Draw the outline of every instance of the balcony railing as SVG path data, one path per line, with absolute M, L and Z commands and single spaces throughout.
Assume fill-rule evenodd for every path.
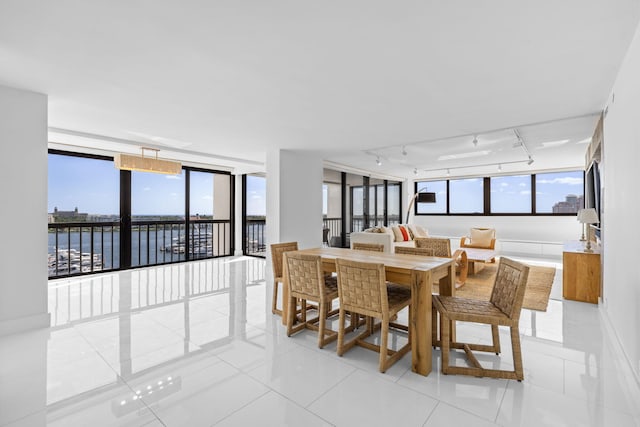
M 229 220 L 201 220 L 191 221 L 188 232 L 184 221 L 133 221 L 131 232 L 131 264 L 135 267 L 157 265 L 189 260 L 231 255 L 231 225 Z M 77 223 L 53 223 L 48 225 L 48 278 L 72 276 L 120 269 L 120 222 L 79 222 Z
M 79 223 L 54 223 L 48 225 L 48 274 L 49 278 L 113 270 L 119 268 L 119 235 L 120 229 L 119 222 L 102 222 L 88 223 L 83 222 Z
M 266 238 L 265 233 L 266 223 L 266 219 L 247 219 L 245 222 L 246 226 L 244 248 L 244 253 L 247 255 L 262 257 L 266 257 Z
M 351 231 L 361 231 L 365 228 L 365 224 L 363 216 L 352 216 L 351 227 Z M 379 226 L 384 226 L 384 216 L 379 216 L 375 217 L 370 215 L 369 224 L 370 227 Z M 400 221 L 400 215 L 388 215 L 388 221 L 387 226 L 399 225 Z

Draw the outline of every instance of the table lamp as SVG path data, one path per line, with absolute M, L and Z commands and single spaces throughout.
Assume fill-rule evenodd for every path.
M 596 210 L 593 208 L 588 208 L 578 211 L 578 220 L 584 227 L 588 224 L 594 224 L 599 222 L 598 216 Z M 587 237 L 586 241 L 585 252 L 593 252 L 591 248 L 591 241 Z M 583 239 L 584 241 L 584 230 L 583 232 Z

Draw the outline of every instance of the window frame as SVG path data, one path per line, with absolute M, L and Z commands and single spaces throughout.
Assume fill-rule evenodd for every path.
M 414 181 L 414 195 L 418 190 L 418 186 L 424 186 L 427 182 L 446 181 L 447 194 L 446 195 L 446 213 L 418 213 L 418 203 L 416 202 L 413 207 L 413 212 L 414 216 L 476 216 L 474 217 L 484 216 L 576 216 L 578 213 L 567 213 L 537 212 L 536 199 L 536 179 L 537 173 L 529 174 L 531 182 L 531 212 L 503 212 L 497 213 L 491 212 L 491 176 L 476 176 L 462 177 L 454 179 L 448 178 L 445 179 L 439 178 L 424 180 Z M 450 181 L 458 179 L 467 179 L 470 178 L 480 178 L 484 180 L 483 190 L 484 212 L 480 213 L 451 213 L 450 204 Z M 583 183 L 582 187 L 583 197 L 585 189 L 584 184 L 586 178 L 584 170 L 578 169 L 569 169 L 571 170 L 548 171 L 541 171 L 539 174 L 571 172 L 582 172 Z M 528 175 L 521 173 L 512 173 L 514 174 L 496 175 L 493 177 L 516 176 Z

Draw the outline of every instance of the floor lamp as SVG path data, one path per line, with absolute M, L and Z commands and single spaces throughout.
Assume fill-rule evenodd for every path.
M 436 192 L 422 192 L 420 191 L 415 193 L 410 202 L 407 211 L 406 220 L 405 224 L 409 224 L 409 217 L 413 206 L 417 199 L 417 203 L 436 203 Z

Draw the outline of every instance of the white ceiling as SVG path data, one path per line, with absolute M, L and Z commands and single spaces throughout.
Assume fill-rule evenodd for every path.
M 413 169 L 419 168 L 419 177 L 442 176 L 447 167 L 504 162 L 503 171 L 529 169 L 527 163 L 505 163 L 528 158 L 522 148 L 512 148 L 516 126 L 535 161 L 531 168 L 556 169 L 583 165 L 586 143 L 604 106 L 639 19 L 640 3 L 635 0 L 540 0 L 535 2 L 458 0 L 442 2 L 420 0 L 397 2 L 377 0 L 327 1 L 95 1 L 1 0 L 0 5 L 0 84 L 49 94 L 50 140 L 59 144 L 80 144 L 95 150 L 135 151 L 138 144 L 164 148 L 160 155 L 247 171 L 262 169 L 266 151 L 275 148 L 313 150 L 330 162 L 381 175 L 414 178 Z M 486 169 L 451 169 L 452 176 L 495 171 L 494 164 Z M 481 156 L 461 158 L 475 151 L 491 151 Z M 445 161 L 437 158 L 453 155 L 459 157 Z M 478 134 L 478 147 L 470 142 Z M 380 154 L 383 166 L 374 164 Z

